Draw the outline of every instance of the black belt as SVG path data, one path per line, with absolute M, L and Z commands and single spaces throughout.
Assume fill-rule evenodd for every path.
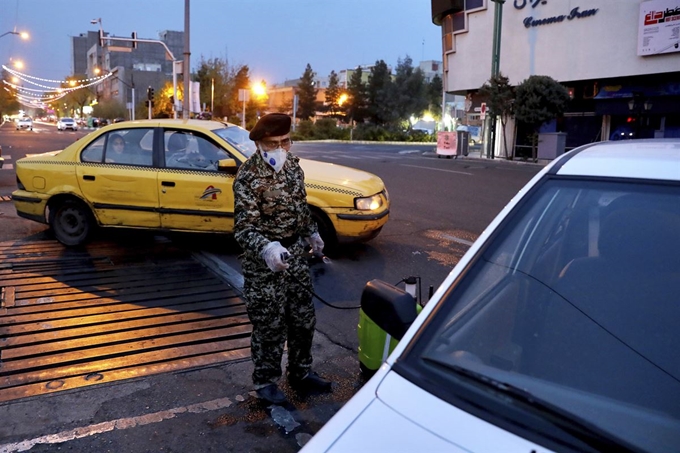
M 300 237 L 297 233 L 288 237 L 283 238 L 279 239 L 279 241 L 282 246 L 287 248 L 290 247 L 298 241 Z

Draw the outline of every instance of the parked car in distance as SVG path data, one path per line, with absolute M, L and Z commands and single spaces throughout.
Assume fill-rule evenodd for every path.
M 26 116 L 16 120 L 15 124 L 16 130 L 20 130 L 25 129 L 32 130 L 33 126 L 33 121 L 31 117 Z
M 59 131 L 63 131 L 67 129 L 69 129 L 73 131 L 77 131 L 78 127 L 75 120 L 73 118 L 67 117 L 61 117 L 57 122 L 57 128 Z
M 232 233 L 234 220 L 233 183 L 237 168 L 256 151 L 255 144 L 249 140 L 247 131 L 233 124 L 203 120 L 154 119 L 116 123 L 93 132 L 62 150 L 19 159 L 15 164 L 18 189 L 13 192 L 13 201 L 19 216 L 50 225 L 57 239 L 67 245 L 77 245 L 86 241 L 95 226 L 198 232 Z M 377 236 L 388 219 L 390 202 L 383 181 L 375 175 L 344 166 L 301 159 L 309 206 L 329 251 L 336 243 L 367 241 Z M 123 149 L 112 146 L 123 141 Z M 271 203 L 277 203 L 274 193 Z
M 680 138 L 605 142 L 586 145 L 558 157 L 530 181 L 498 215 L 450 273 L 418 316 L 413 297 L 386 282 L 370 281 L 361 297 L 362 313 L 399 342 L 380 369 L 303 448 L 302 452 L 394 451 L 517 452 L 676 452 L 680 443 L 680 362 L 678 358 L 680 301 Z
M 117 123 L 125 121 L 125 119 L 121 117 L 118 117 L 113 120 L 113 123 Z

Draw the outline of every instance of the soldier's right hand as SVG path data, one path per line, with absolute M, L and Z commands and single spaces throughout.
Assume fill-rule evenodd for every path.
M 289 254 L 288 250 L 277 241 L 272 241 L 263 248 L 261 256 L 271 271 L 278 272 L 286 270 L 290 265 L 282 259 Z

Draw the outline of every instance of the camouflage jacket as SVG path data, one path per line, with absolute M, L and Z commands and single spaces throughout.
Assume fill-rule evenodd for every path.
M 289 153 L 282 169 L 277 173 L 263 159 L 258 150 L 239 169 L 233 186 L 235 215 L 234 233 L 236 241 L 248 256 L 259 258 L 263 247 L 271 241 L 275 241 L 297 234 L 303 239 L 318 231 L 316 223 L 312 219 L 306 199 L 306 190 L 304 184 L 304 173 L 299 164 L 299 158 Z

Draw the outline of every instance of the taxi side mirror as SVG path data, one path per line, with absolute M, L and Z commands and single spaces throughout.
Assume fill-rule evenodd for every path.
M 226 172 L 230 174 L 235 174 L 237 169 L 237 165 L 235 159 L 231 158 L 226 158 L 228 159 L 222 159 L 218 161 L 218 171 L 222 172 Z

